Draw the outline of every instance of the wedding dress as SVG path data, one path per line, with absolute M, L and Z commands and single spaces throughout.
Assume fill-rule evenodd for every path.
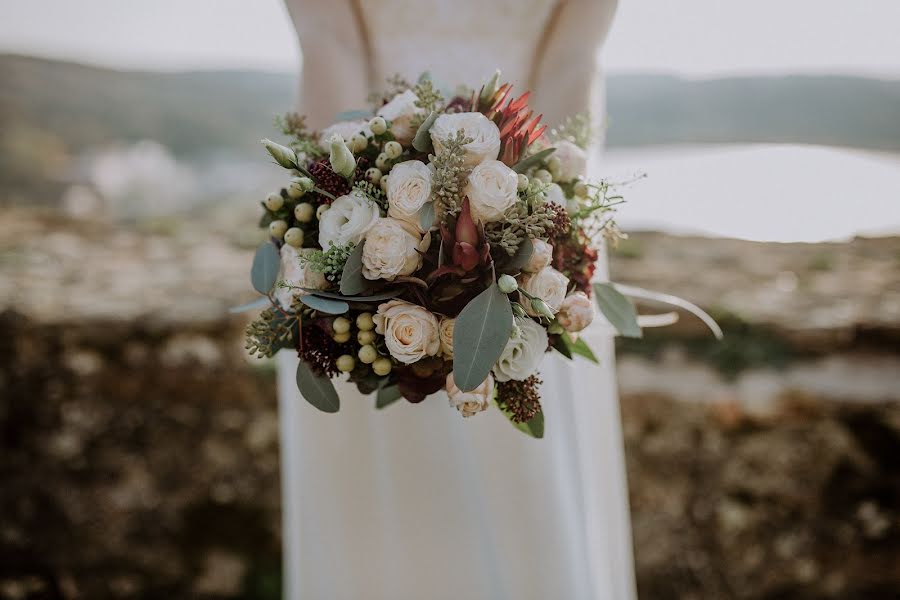
M 548 353 L 541 368 L 546 437 L 537 441 L 517 431 L 495 408 L 464 420 L 440 393 L 415 406 L 401 401 L 379 411 L 351 385 L 337 384 L 342 400 L 340 414 L 322 414 L 301 399 L 294 380 L 296 357 L 286 350 L 278 355 L 283 477 L 285 597 L 294 600 L 365 600 L 506 599 L 627 600 L 635 596 L 621 428 L 614 380 L 612 334 L 599 317 L 585 337 L 602 362 L 599 367 L 577 358 L 573 363 Z M 545 123 L 558 123 L 565 115 L 588 111 L 602 118 L 604 106 L 597 56 L 614 9 L 614 0 L 428 0 L 288 1 L 305 56 L 300 105 L 316 127 L 329 123 L 337 111 L 363 107 L 368 90 L 397 72 L 412 80 L 427 69 L 438 83 L 478 85 L 498 67 L 519 92 L 534 90 L 532 105 L 545 113 Z M 597 273 L 605 278 L 605 257 Z

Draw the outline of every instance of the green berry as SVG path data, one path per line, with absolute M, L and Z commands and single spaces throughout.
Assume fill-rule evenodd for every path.
M 370 120 L 369 125 L 370 130 L 376 135 L 380 135 L 384 134 L 387 130 L 387 124 L 384 118 L 379 116 L 376 116 Z
M 362 331 L 369 331 L 374 329 L 375 327 L 372 314 L 368 312 L 365 312 L 358 315 L 356 320 L 356 324 L 358 328 Z
M 373 184 L 378 184 L 382 178 L 382 174 L 381 170 L 376 167 L 372 167 L 366 170 L 365 175 L 366 180 Z
M 284 204 L 284 200 L 280 193 L 276 192 L 271 192 L 273 193 L 268 194 L 264 202 L 267 209 L 271 211 L 277 211 L 282 208 Z
M 332 325 L 332 330 L 337 334 L 349 333 L 351 325 L 350 321 L 346 318 L 342 317 L 338 317 L 334 319 Z
M 518 284 L 514 277 L 507 274 L 502 274 L 498 280 L 498 286 L 501 292 L 505 294 L 510 294 L 514 292 L 518 289 Z
M 395 159 L 400 157 L 403 151 L 402 145 L 398 142 L 394 141 L 388 141 L 384 146 L 384 152 L 388 159 Z
M 372 363 L 372 368 L 376 375 L 380 376 L 384 376 L 388 375 L 391 371 L 392 367 L 391 361 L 386 357 L 380 357 Z
M 292 227 L 285 232 L 284 237 L 284 241 L 291 246 L 297 248 L 302 247 L 304 240 L 304 231 L 297 227 Z
M 333 340 L 338 343 L 341 344 L 345 343 L 349 341 L 351 335 L 349 331 L 342 333 L 335 333 L 333 336 Z
M 519 173 L 518 176 L 517 188 L 519 191 L 523 191 L 528 188 L 529 181 L 528 177 L 524 174 Z
M 379 356 L 377 351 L 373 345 L 369 344 L 361 346 L 358 352 L 358 357 L 361 362 L 365 364 L 372 364 L 377 360 Z
M 297 205 L 294 210 L 294 215 L 297 221 L 304 223 L 310 222 L 313 218 L 315 214 L 315 210 L 313 206 L 306 202 L 304 202 Z
M 271 236 L 277 239 L 282 239 L 286 232 L 288 228 L 288 224 L 283 220 L 274 220 L 269 225 L 269 231 Z
M 376 338 L 375 332 L 370 330 L 363 330 L 358 332 L 357 337 L 357 342 L 361 345 L 373 344 Z
M 355 359 L 350 355 L 343 355 L 338 357 L 336 361 L 336 366 L 339 371 L 344 372 L 348 372 L 352 371 L 355 367 Z

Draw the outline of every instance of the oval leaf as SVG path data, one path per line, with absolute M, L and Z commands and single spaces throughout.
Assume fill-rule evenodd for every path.
M 434 224 L 435 220 L 435 208 L 433 202 L 429 202 L 424 205 L 419 213 L 419 223 L 420 229 L 426 232 L 429 231 Z
M 520 161 L 513 166 L 513 170 L 518 173 L 524 173 L 550 156 L 557 149 L 553 148 L 548 148 L 539 152 Z
M 623 337 L 638 338 L 642 337 L 642 332 L 637 320 L 637 315 L 634 307 L 628 299 L 608 283 L 599 283 L 594 285 L 596 301 L 602 313 Z
M 296 373 L 296 382 L 299 390 L 304 399 L 316 408 L 327 413 L 337 413 L 340 407 L 340 400 L 332 382 L 327 376 L 320 375 L 313 372 L 305 362 L 300 359 Z
M 361 293 L 368 287 L 368 281 L 362 276 L 362 257 L 364 241 L 357 245 L 347 259 L 342 272 L 340 283 L 340 292 L 346 296 L 353 296 Z
M 394 298 L 401 294 L 404 290 L 397 288 L 387 290 L 381 293 L 363 296 L 345 296 L 341 294 L 308 288 L 302 288 L 306 291 L 317 296 L 350 302 L 374 302 Z
M 261 294 L 268 295 L 275 283 L 277 278 L 280 266 L 280 257 L 278 249 L 270 242 L 265 242 L 257 248 L 253 261 L 251 272 L 251 282 L 254 288 Z
M 511 413 L 499 407 L 498 408 L 515 428 L 532 437 L 539 439 L 543 438 L 544 432 L 544 417 L 542 409 L 537 412 L 533 418 L 526 422 L 522 423 L 513 421 Z
M 402 393 L 397 385 L 391 385 L 378 390 L 376 397 L 376 409 L 382 409 L 402 398 Z
M 335 315 L 345 314 L 349 309 L 348 304 L 342 300 L 338 300 L 311 295 L 300 296 L 300 301 L 307 306 L 317 311 L 328 314 Z
M 453 365 L 454 380 L 461 391 L 471 391 L 480 385 L 485 379 L 503 351 L 509 339 L 513 324 L 513 315 L 507 295 L 502 293 L 495 282 L 486 290 L 469 302 L 456 319 L 453 337 L 454 354 Z
M 256 309 L 267 307 L 270 303 L 268 296 L 263 298 L 259 298 L 255 300 L 239 306 L 229 308 L 227 312 L 234 314 Z
M 437 112 L 432 111 L 419 127 L 414 137 L 412 144 L 415 149 L 424 153 L 433 151 L 432 141 L 430 135 L 430 130 L 438 116 Z

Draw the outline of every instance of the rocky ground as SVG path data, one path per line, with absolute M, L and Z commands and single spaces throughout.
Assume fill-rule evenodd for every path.
M 278 598 L 280 590 L 278 436 L 274 381 L 269 365 L 248 361 L 241 350 L 242 319 L 228 315 L 224 308 L 250 298 L 246 281 L 253 239 L 234 239 L 231 224 L 150 223 L 127 228 L 62 220 L 51 214 L 8 210 L 0 215 L 0 498 L 0 598 Z M 726 343 L 712 345 L 689 317 L 667 331 L 652 332 L 641 345 L 621 344 L 619 367 L 639 590 L 642 598 L 734 599 L 892 598 L 900 586 L 900 338 L 900 239 L 856 240 L 849 244 L 781 245 L 640 234 L 623 244 L 611 265 L 616 280 L 678 293 L 716 312 L 726 325 Z

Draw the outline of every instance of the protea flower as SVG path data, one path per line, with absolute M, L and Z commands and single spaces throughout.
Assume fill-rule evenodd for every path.
M 483 226 L 472 217 L 469 199 L 465 198 L 452 233 L 445 225 L 441 224 L 442 239 L 444 256 L 450 256 L 450 264 L 441 265 L 431 276 L 432 279 L 449 272 L 455 273 L 461 276 L 481 266 L 487 265 L 491 263 L 490 248 L 485 239 Z
M 547 126 L 540 123 L 542 114 L 535 117 L 528 105 L 529 91 L 514 99 L 510 97 L 512 86 L 508 82 L 498 87 L 494 78 L 472 97 L 472 110 L 481 112 L 496 123 L 500 131 L 501 145 L 499 159 L 509 166 L 513 166 L 523 158 L 528 147 L 542 136 Z

